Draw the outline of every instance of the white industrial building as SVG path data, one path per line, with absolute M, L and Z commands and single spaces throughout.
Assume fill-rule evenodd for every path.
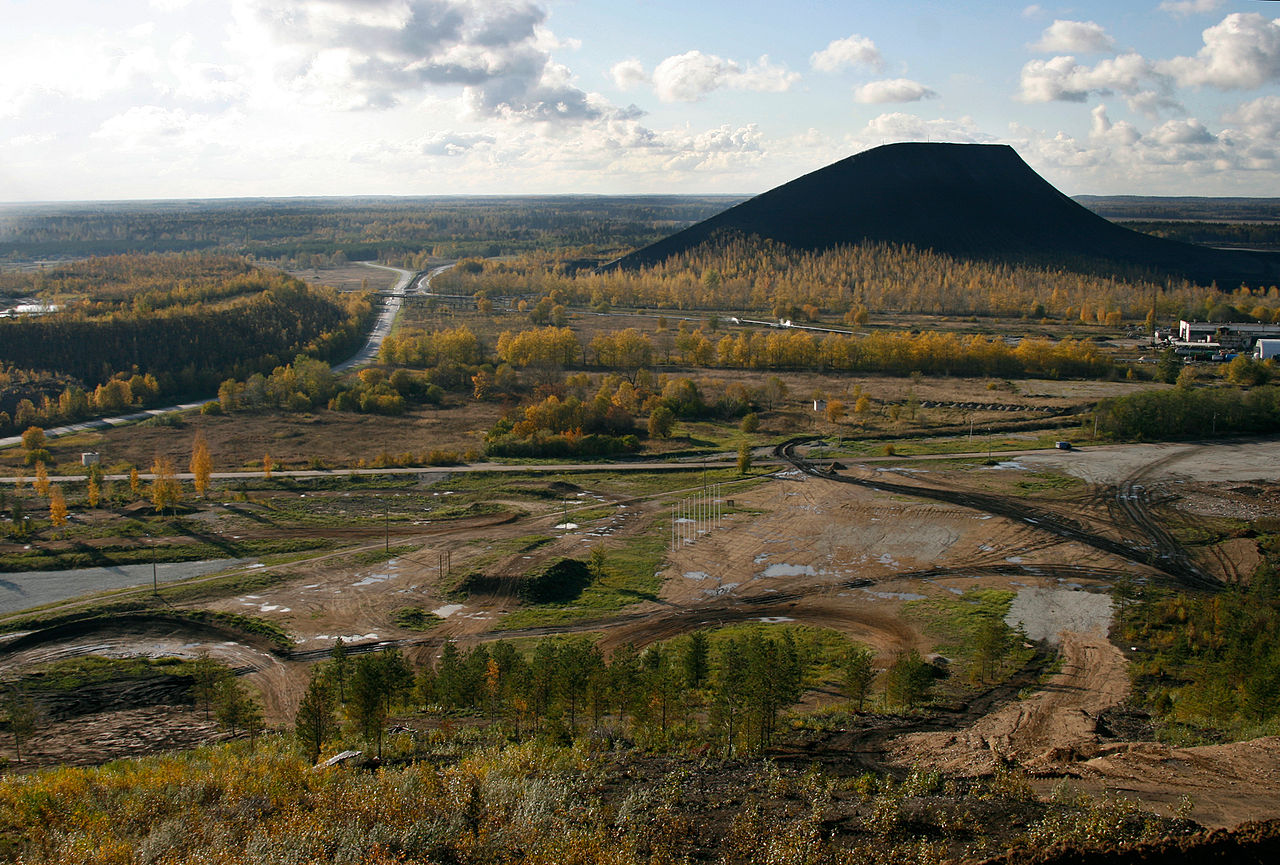
M 1179 322 L 1178 343 L 1216 343 L 1221 349 L 1238 351 L 1252 349 L 1256 341 L 1263 339 L 1273 339 L 1280 338 L 1280 324 L 1265 324 L 1253 322 L 1234 322 L 1226 323 L 1189 321 L 1183 320 Z

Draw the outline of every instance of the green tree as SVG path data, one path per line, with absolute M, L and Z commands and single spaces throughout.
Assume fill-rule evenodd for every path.
M 304 694 L 295 717 L 295 736 L 307 751 L 310 762 L 315 763 L 326 742 L 330 739 L 336 729 L 334 692 L 322 672 L 313 669 L 307 690 Z
M 651 411 L 648 422 L 648 433 L 651 438 L 666 438 L 671 435 L 675 422 L 675 416 L 671 409 L 664 405 L 657 405 Z
M 611 702 L 616 707 L 620 728 L 625 730 L 627 715 L 633 708 L 636 701 L 638 684 L 640 679 L 640 656 L 634 644 L 629 642 L 615 649 L 610 658 L 608 668 Z
M 690 688 L 700 688 L 706 682 L 710 668 L 710 644 L 706 631 L 698 630 L 691 633 L 684 655 L 683 664 L 686 682 Z
M 591 575 L 593 581 L 598 581 L 604 578 L 607 559 L 607 554 L 602 544 L 597 544 L 591 548 L 588 562 Z
M 928 697 L 934 681 L 934 670 L 920 655 L 916 649 L 905 652 L 899 652 L 890 668 L 886 672 L 884 677 L 886 702 L 909 710 Z
M 192 694 L 198 705 L 203 705 L 206 721 L 210 718 L 215 699 L 220 685 L 223 680 L 230 676 L 230 671 L 224 666 L 206 655 L 201 654 L 192 663 L 192 677 L 193 681 Z
M 734 753 L 740 720 L 748 701 L 748 672 L 746 660 L 746 646 L 743 640 L 732 638 L 721 644 L 715 669 L 711 679 L 713 718 L 724 731 L 726 755 L 730 756 Z
M 740 474 L 745 475 L 750 471 L 752 460 L 751 448 L 748 441 L 744 440 L 739 443 L 737 457 L 737 469 Z
M 414 685 L 414 674 L 398 648 L 386 647 L 376 654 L 379 665 L 385 703 L 388 713 L 408 696 Z
M 865 648 L 854 648 L 845 657 L 842 666 L 845 692 L 848 697 L 856 702 L 856 711 L 862 712 L 866 698 L 870 695 L 877 674 L 873 666 L 874 654 Z
M 5 716 L 14 739 L 15 757 L 17 762 L 22 762 L 22 746 L 34 732 L 39 714 L 36 706 L 20 684 L 11 687 L 4 700 Z
M 1175 383 L 1184 365 L 1182 360 L 1172 347 L 1161 352 L 1156 364 L 1155 377 L 1158 381 L 1169 383 Z
M 251 749 L 256 745 L 256 738 L 264 726 L 262 709 L 258 701 L 243 681 L 227 676 L 222 679 L 217 686 L 214 701 L 214 714 L 219 723 L 235 737 L 241 732 L 247 733 L 250 739 Z
M 376 743 L 377 756 L 381 759 L 382 751 L 383 730 L 388 714 L 383 677 L 383 665 L 374 654 L 358 656 L 353 666 L 346 709 L 349 717 L 359 730 L 366 742 Z
M 345 643 L 342 638 L 338 637 L 331 651 L 330 656 L 331 661 L 329 671 L 337 690 L 337 699 L 340 704 L 345 704 L 346 700 L 345 687 L 350 665 Z
M 1012 644 L 1012 633 L 1003 621 L 993 616 L 988 616 L 979 624 L 974 643 L 974 657 L 979 678 L 984 681 L 990 678 L 1001 666 Z

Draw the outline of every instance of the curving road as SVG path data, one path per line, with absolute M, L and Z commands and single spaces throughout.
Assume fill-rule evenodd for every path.
M 415 272 L 369 262 L 359 262 L 366 266 L 399 273 L 399 278 L 391 290 L 392 296 L 387 298 L 365 345 L 355 356 L 333 367 L 334 373 L 342 373 L 373 360 L 390 331 L 403 302 L 405 290 L 413 280 Z M 149 409 L 117 416 L 89 420 L 44 430 L 46 438 L 57 438 L 85 431 L 126 425 L 167 413 L 196 409 L 215 397 L 210 397 L 202 400 L 165 407 Z M 21 435 L 0 438 L 0 449 L 21 444 Z M 422 283 L 422 292 L 426 292 L 431 278 L 453 265 L 448 265 L 434 269 Z

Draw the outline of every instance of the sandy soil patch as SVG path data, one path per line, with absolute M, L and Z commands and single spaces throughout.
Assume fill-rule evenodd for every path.
M 1176 748 L 1152 742 L 1124 743 L 1104 747 L 1096 757 L 1071 767 L 1079 788 L 1088 791 L 1104 788 L 1141 798 L 1145 802 L 1166 803 L 1171 812 L 1183 795 L 1192 799 L 1191 818 L 1209 827 L 1234 827 L 1244 821 L 1274 819 L 1280 814 L 1280 737 L 1267 737 L 1246 742 L 1187 748 Z
M 1122 653 L 1103 636 L 1066 632 L 1061 635 L 1062 669 L 1039 691 L 1027 699 L 1013 702 L 987 715 L 966 730 L 955 732 L 917 733 L 899 738 L 889 750 L 889 760 L 903 766 L 923 766 L 957 775 L 985 775 L 1012 762 L 1035 771 L 1096 754 L 1101 746 L 1096 717 L 1104 710 L 1121 702 L 1129 692 L 1127 663 Z
M 1274 481 L 1280 478 L 1280 438 L 1271 440 L 1245 440 L 1227 442 L 1089 446 L 1074 450 L 1017 457 L 1017 462 L 1034 469 L 1064 472 L 1096 484 L 1114 484 L 1133 478 L 1152 480 L 1183 479 L 1198 481 L 1212 479 L 1216 481 Z

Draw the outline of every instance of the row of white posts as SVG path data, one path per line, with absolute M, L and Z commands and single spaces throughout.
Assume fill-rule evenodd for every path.
M 699 536 L 723 525 L 723 499 L 721 495 L 721 484 L 711 484 L 696 495 L 672 504 L 670 542 L 672 552 L 684 544 L 693 543 Z

